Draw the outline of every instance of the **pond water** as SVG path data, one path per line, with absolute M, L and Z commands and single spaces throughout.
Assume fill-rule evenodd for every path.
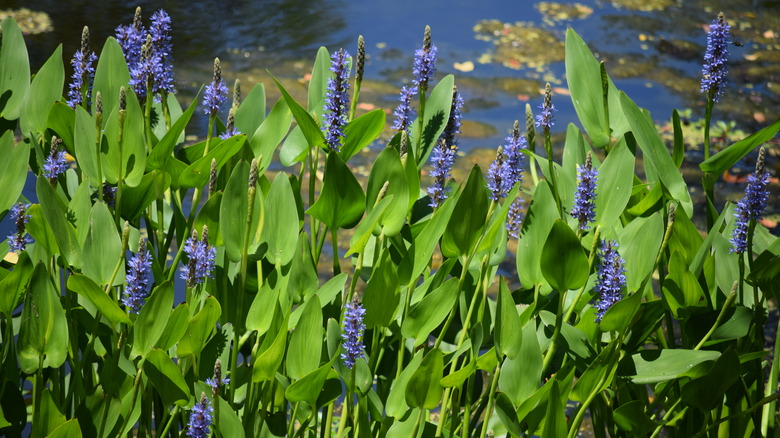
M 523 120 L 526 101 L 536 108 L 541 101 L 540 92 L 548 80 L 555 89 L 554 103 L 558 109 L 556 131 L 564 131 L 567 124 L 576 120 L 566 89 L 562 41 L 567 27 L 573 27 L 605 63 L 617 86 L 627 92 L 639 105 L 648 108 L 659 125 L 669 118 L 673 108 L 690 109 L 689 117 L 694 120 L 702 118 L 705 98 L 699 91 L 700 70 L 706 43 L 706 28 L 719 11 L 723 11 L 742 47 L 731 47 L 729 83 L 722 101 L 716 107 L 716 118 L 737 123 L 714 133 L 739 138 L 738 129 L 752 130 L 772 122 L 780 112 L 780 1 L 632 0 L 586 0 L 563 3 L 500 0 L 352 1 L 255 0 L 251 1 L 119 1 L 7 0 L 0 2 L 0 9 L 28 9 L 48 13 L 53 30 L 26 36 L 34 72 L 62 41 L 66 58 L 78 48 L 82 26 L 88 25 L 95 43 L 113 34 L 117 25 L 131 22 L 136 4 L 142 7 L 146 22 L 153 11 L 164 7 L 172 17 L 177 88 L 182 101 L 190 101 L 201 84 L 210 81 L 213 57 L 221 57 L 226 79 L 241 78 L 245 93 L 255 82 L 264 82 L 270 98 L 278 96 L 266 71 L 303 83 L 319 45 L 336 51 L 341 46 L 354 54 L 358 35 L 364 35 L 368 58 L 365 76 L 375 84 L 361 93 L 367 104 L 393 110 L 399 87 L 410 80 L 413 51 L 420 46 L 425 25 L 430 25 L 439 52 L 438 75 L 456 73 L 456 83 L 466 99 L 463 150 L 482 147 L 492 149 L 501 143 L 515 119 Z

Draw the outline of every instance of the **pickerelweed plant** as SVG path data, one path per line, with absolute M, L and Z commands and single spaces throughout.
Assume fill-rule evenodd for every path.
M 678 114 L 671 115 L 676 138 L 670 152 L 647 113 L 618 88 L 572 28 L 566 34 L 566 78 L 580 125 L 568 124 L 560 161 L 553 154 L 554 97 L 549 84 L 537 115 L 529 104 L 500 148 L 488 176 L 475 164 L 464 181 L 451 180 L 464 101 L 452 75 L 435 75 L 436 47 L 427 28 L 392 128 L 385 129 L 391 108 L 365 111 L 357 104 L 365 67 L 366 43 L 360 37 L 354 61 L 345 49 L 317 51 L 305 107 L 273 79 L 282 96 L 267 112 L 264 84 L 255 84 L 244 97 L 235 84 L 231 109 L 223 111 L 229 91 L 218 58 L 204 91 L 184 108 L 174 93 L 172 19 L 163 11 L 155 11 L 146 27 L 140 8 L 133 22 L 103 43 L 94 64 L 87 44 L 71 65 L 75 85 L 66 87 L 66 61 L 60 47 L 32 78 L 24 38 L 12 18 L 3 20 L 0 53 L 0 153 L 3 157 L 0 204 L 10 234 L 0 248 L 0 432 L 6 436 L 171 437 L 394 437 L 577 436 L 587 413 L 596 436 L 778 436 L 777 411 L 780 339 L 765 345 L 767 312 L 780 291 L 780 241 L 761 224 L 762 211 L 778 199 L 763 152 L 742 201 L 734 205 L 707 193 L 707 205 L 695 204 L 679 170 L 685 154 Z M 696 164 L 711 181 L 780 131 L 780 120 Z M 728 27 L 722 16 L 712 25 L 703 85 L 709 105 L 722 94 Z M 367 180 L 356 177 L 349 163 L 386 131 L 392 135 L 373 160 Z M 196 110 L 208 114 L 208 132 L 199 132 L 189 123 Z M 700 231 L 691 223 L 694 214 L 711 217 L 708 229 Z M 509 257 L 514 257 L 517 277 L 503 278 Z M 34 179 L 34 197 L 21 195 L 27 178 Z M 184 143 L 185 131 L 204 140 Z M 330 261 L 333 273 L 318 273 Z

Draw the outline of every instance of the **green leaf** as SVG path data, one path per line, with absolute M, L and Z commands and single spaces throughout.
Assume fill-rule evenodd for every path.
M 295 126 L 286 138 L 279 151 L 279 159 L 282 165 L 288 167 L 293 165 L 298 162 L 302 162 L 306 157 L 309 150 L 309 146 L 307 141 L 300 126 Z
M 241 421 L 232 407 L 228 402 L 221 397 L 218 397 L 219 409 L 219 423 L 220 436 L 224 437 L 243 438 L 246 436 Z
M 89 218 L 90 228 L 84 245 L 83 256 L 83 274 L 103 285 L 108 284 L 112 279 L 112 275 L 116 266 L 122 260 L 123 252 L 121 238 L 116 228 L 114 218 L 104 202 L 96 202 L 91 210 Z
M 144 213 L 152 202 L 163 197 L 171 184 L 171 175 L 165 171 L 153 170 L 143 176 L 137 186 L 133 187 L 123 186 L 122 207 L 122 216 L 130 220 L 134 220 Z
M 351 228 L 356 225 L 364 213 L 365 201 L 365 195 L 359 183 L 339 155 L 335 153 L 329 153 L 325 170 L 323 185 L 319 198 L 306 212 L 324 223 L 332 230 L 340 228 Z
M 690 216 L 693 211 L 693 206 L 687 186 L 679 170 L 673 161 L 664 142 L 660 137 L 652 120 L 646 114 L 642 112 L 630 98 L 621 92 L 620 96 L 622 107 L 627 119 L 631 125 L 631 129 L 638 145 L 642 149 L 647 180 L 651 185 L 660 181 L 669 192 L 673 199 L 677 200 L 684 211 Z
M 181 372 L 168 355 L 158 348 L 153 348 L 147 355 L 143 363 L 143 370 L 149 380 L 162 398 L 163 404 L 167 406 L 175 403 L 180 406 L 186 406 L 190 395 L 189 388 Z
M 665 304 L 671 311 L 673 316 L 678 319 L 686 319 L 696 312 L 706 310 L 708 305 L 704 293 L 697 279 L 688 269 L 688 265 L 681 254 L 674 249 L 669 262 L 669 275 L 664 279 L 662 296 Z
M 541 382 L 541 375 L 543 371 L 543 358 L 536 332 L 535 323 L 525 325 L 522 329 L 522 340 L 519 354 L 513 358 L 506 358 L 503 362 L 499 376 L 498 386 L 511 400 L 514 404 L 518 405 L 538 390 Z
M 283 171 L 276 175 L 265 200 L 265 220 L 262 232 L 263 240 L 268 243 L 266 257 L 272 264 L 286 265 L 291 261 L 297 245 L 299 229 L 298 213 L 292 187 L 288 177 Z
M 323 322 L 322 310 L 318 296 L 314 295 L 306 304 L 301 317 L 294 331 L 291 336 L 286 365 L 288 376 L 293 379 L 300 379 L 319 367 L 321 354 Z
M 679 169 L 684 159 L 685 151 L 683 135 L 680 118 L 676 109 L 673 110 L 672 119 L 674 138 L 672 160 Z
M 220 206 L 219 222 L 226 253 L 229 259 L 234 262 L 240 262 L 242 255 L 244 242 L 247 231 L 247 222 L 249 205 L 248 198 L 248 188 L 249 164 L 241 160 L 233 169 L 224 192 Z M 250 230 L 256 230 L 263 225 L 261 223 L 263 212 L 262 190 L 256 190 L 252 220 Z M 258 241 L 250 237 L 249 242 L 251 246 Z
M 60 302 L 60 296 L 55 289 L 44 263 L 37 263 L 30 282 L 29 292 L 23 305 L 17 345 L 18 352 L 17 356 L 22 371 L 31 374 L 39 369 L 39 359 L 43 368 L 58 368 L 63 364 L 67 356 L 68 344 L 68 326 L 63 308 Z
M 98 184 L 98 165 L 99 153 L 96 141 L 96 121 L 83 107 L 79 106 L 75 110 L 74 149 L 75 157 L 78 163 L 79 167 L 90 180 L 96 188 Z
M 406 403 L 411 407 L 416 408 L 433 409 L 438 405 L 442 394 L 442 387 L 440 383 L 443 369 L 443 360 L 441 350 L 435 349 L 430 351 L 423 359 L 421 364 L 411 376 L 407 385 L 405 395 Z
M 394 195 L 388 195 L 381 199 L 367 215 L 363 219 L 358 225 L 350 240 L 350 247 L 344 255 L 356 254 L 364 252 L 366 246 L 373 235 L 373 231 L 378 227 L 379 222 L 384 212 L 390 205 L 394 199 Z
M 495 398 L 495 404 L 496 412 L 502 423 L 509 431 L 512 435 L 523 436 L 523 431 L 520 425 L 515 408 L 508 396 L 504 393 L 498 392 Z
M 618 241 L 620 245 L 619 252 L 626 262 L 625 266 L 627 283 L 628 291 L 637 291 L 644 280 L 652 271 L 655 265 L 655 259 L 663 239 L 664 229 L 664 222 L 660 213 L 656 213 L 648 217 L 635 219 L 626 226 L 619 235 Z
M 22 192 L 25 182 L 28 169 L 29 150 L 29 144 L 25 142 L 21 142 L 14 146 L 14 134 L 12 130 L 8 130 L 0 136 L 0 154 L 3 158 L 0 162 L 0 185 L 4 189 L 0 191 L 0 211 L 8 210 L 17 200 Z M 0 75 L 2 72 L 2 67 L 0 67 Z M 2 57 L 2 53 L 0 53 L 0 60 Z
M 331 55 L 326 47 L 320 46 L 316 55 L 315 62 L 312 69 L 311 78 L 308 87 L 308 97 L 307 108 L 310 114 L 318 115 L 321 119 L 324 113 L 325 98 L 327 90 L 328 79 L 333 78 L 334 74 L 330 72 L 331 64 Z
M 616 425 L 623 430 L 627 431 L 633 436 L 645 436 L 654 430 L 659 425 L 645 414 L 645 408 L 641 400 L 633 400 L 621 405 L 615 409 L 613 415 Z
M 180 341 L 187 331 L 190 324 L 189 318 L 190 314 L 190 308 L 188 303 L 183 302 L 174 309 L 169 318 L 165 328 L 160 337 L 155 344 L 155 347 L 165 351 L 169 350 Z
M 398 276 L 396 272 L 395 264 L 391 259 L 389 251 L 382 254 L 377 265 L 373 270 L 370 278 L 366 286 L 362 301 L 366 311 L 364 323 L 368 329 L 372 329 L 376 327 L 387 327 L 394 319 L 400 303 L 400 292 Z
M 386 411 L 388 416 L 396 418 L 403 417 L 410 407 L 407 404 L 405 395 L 412 376 L 420 366 L 423 356 L 423 351 L 419 350 L 412 358 L 398 377 L 393 380 L 391 389 L 386 401 Z
M 459 295 L 458 286 L 458 281 L 455 277 L 450 279 L 427 295 L 419 302 L 411 308 L 405 319 L 403 321 L 401 330 L 404 337 L 415 339 L 415 346 L 418 346 L 426 342 L 429 334 L 442 323 L 449 312 L 452 311 Z
M 120 45 L 114 37 L 109 37 L 104 44 L 95 70 L 94 84 L 92 94 L 95 98 L 100 91 L 102 97 L 104 116 L 113 112 L 118 106 L 120 87 L 124 86 L 126 90 L 129 88 L 130 74 Z
M 561 405 L 561 401 L 559 383 L 557 375 L 553 379 L 552 386 L 550 390 L 547 406 L 544 425 L 544 437 L 562 437 L 567 435 L 568 430 L 566 417 Z
M 66 422 L 66 417 L 62 413 L 53 399 L 49 388 L 45 388 L 41 394 L 40 404 L 38 413 L 41 421 L 33 425 L 32 430 L 34 435 L 41 436 L 49 436 L 51 431 L 52 431 L 62 424 Z
M 617 339 L 608 345 L 588 366 L 584 373 L 579 377 L 571 392 L 570 396 L 572 400 L 583 402 L 588 399 L 591 394 L 600 392 L 611 384 L 617 365 L 617 361 L 615 355 L 620 346 Z
M 386 122 L 386 115 L 383 109 L 375 109 L 354 119 L 348 123 L 344 129 L 344 144 L 339 154 L 346 161 L 372 142 L 381 134 Z
M 170 158 L 175 147 L 179 142 L 180 137 L 191 118 L 195 110 L 199 103 L 199 92 L 194 98 L 192 102 L 185 112 L 181 115 L 166 133 L 155 146 L 149 154 L 146 164 L 148 170 L 156 170 L 164 168 L 165 162 Z
M 214 297 L 210 296 L 205 299 L 202 309 L 190 320 L 185 334 L 178 344 L 177 354 L 180 358 L 189 355 L 198 355 L 207 342 L 209 336 L 215 328 L 221 312 L 220 305 Z
M 15 20 L 8 16 L 2 22 L 2 44 L 0 48 L 0 117 L 7 120 L 14 120 L 18 118 L 28 92 L 29 86 L 30 71 L 28 53 L 22 33 Z
M 303 134 L 306 139 L 309 147 L 317 147 L 324 143 L 324 137 L 319 127 L 310 114 L 294 100 L 279 82 L 278 82 L 272 74 L 271 77 L 274 81 L 279 89 Z
M 555 290 L 562 291 L 581 288 L 587 282 L 589 267 L 587 258 L 577 236 L 566 223 L 560 220 L 556 220 L 543 246 L 540 262 L 543 276 Z
M 533 285 L 540 285 L 544 279 L 542 275 L 540 263 L 543 246 L 554 223 L 559 216 L 551 190 L 546 181 L 540 181 L 534 192 L 532 200 L 524 219 L 517 248 L 516 265 L 520 283 L 529 287 Z
M 514 301 L 504 278 L 500 279 L 494 332 L 495 342 L 498 351 L 507 357 L 514 358 L 520 351 L 522 339 L 522 324 Z
M 605 332 L 612 331 L 623 331 L 629 326 L 640 306 L 642 294 L 638 291 L 619 301 L 610 307 L 604 315 L 600 324 L 601 330 Z
M 121 323 L 130 324 L 130 320 L 125 312 L 119 308 L 116 302 L 107 295 L 103 289 L 90 278 L 80 274 L 72 274 L 68 277 L 67 288 L 73 291 L 89 300 L 97 309 L 101 314 L 113 324 L 117 324 Z
M 246 137 L 242 135 L 238 135 L 219 142 L 216 145 L 212 144 L 212 148 L 209 153 L 189 165 L 181 174 L 178 181 L 179 185 L 184 188 L 201 188 L 205 186 L 209 179 L 212 160 L 216 160 L 216 166 L 218 170 L 240 151 L 245 141 Z
M 723 397 L 727 390 L 739 379 L 741 372 L 740 361 L 738 356 L 733 348 L 728 348 L 716 361 L 711 368 L 709 373 L 684 385 L 681 389 L 682 399 L 686 404 L 705 411 L 713 410 L 724 402 Z
M 333 362 L 338 356 L 334 356 L 331 360 L 320 367 L 312 371 L 298 380 L 292 383 L 285 391 L 285 397 L 291 402 L 296 402 L 303 401 L 307 402 L 310 406 L 315 407 L 317 399 L 328 375 L 331 371 Z
M 251 142 L 253 135 L 266 118 L 266 97 L 263 83 L 257 83 L 243 100 L 235 113 L 235 128 L 240 132 L 248 134 L 248 140 Z
M 36 246 L 42 248 L 48 256 L 54 256 L 61 252 L 56 241 L 56 237 L 51 227 L 47 221 L 39 204 L 34 204 L 26 211 L 31 217 L 26 229 L 29 234 L 35 241 Z
M 20 128 L 25 135 L 33 132 L 42 134 L 46 129 L 47 116 L 53 103 L 61 99 L 64 82 L 64 68 L 62 56 L 62 45 L 59 45 L 52 55 L 40 69 L 31 82 L 20 119 Z
M 671 380 L 691 369 L 694 366 L 706 361 L 714 361 L 722 354 L 717 351 L 674 349 L 663 349 L 661 350 L 643 350 L 623 359 L 618 368 L 618 375 L 631 380 L 634 384 L 643 384 L 656 383 Z
M 77 268 L 81 268 L 81 253 L 74 227 L 67 219 L 67 210 L 61 199 L 52 187 L 47 178 L 39 176 L 36 182 L 36 190 L 45 218 L 53 232 L 62 256 L 66 259 L 69 264 Z
M 134 335 L 130 357 L 134 358 L 140 355 L 145 355 L 155 345 L 162 335 L 167 325 L 168 320 L 170 316 L 174 298 L 174 288 L 171 282 L 167 281 L 153 289 L 148 300 L 141 310 L 134 324 Z
M 72 155 L 74 152 L 74 132 L 76 112 L 65 103 L 59 100 L 55 100 L 48 108 L 46 120 L 46 128 L 63 140 L 66 148 Z M 93 124 L 93 138 L 95 131 Z
M 635 158 L 627 146 L 624 138 L 621 138 L 598 169 L 599 173 L 596 191 L 595 222 L 601 225 L 602 230 L 607 230 L 618 220 L 629 201 L 631 196 L 634 173 L 634 166 Z
M 595 148 L 604 148 L 610 140 L 606 126 L 606 118 L 604 113 L 603 94 L 601 83 L 601 69 L 599 63 L 581 38 L 572 28 L 568 28 L 566 35 L 565 52 L 566 77 L 572 101 L 579 120 L 586 131 Z M 611 135 L 616 138 L 630 129 L 622 110 L 618 92 L 612 80 L 608 78 L 609 93 L 608 101 Z
M 407 210 L 409 193 L 403 165 L 397 151 L 391 147 L 386 147 L 377 157 L 373 163 L 366 192 L 366 210 L 369 214 L 373 209 L 375 202 L 385 183 L 388 183 L 385 196 L 393 195 L 393 200 L 379 219 L 380 224 L 386 237 L 391 237 L 399 233 L 405 222 Z
M 80 438 L 83 436 L 81 430 L 78 419 L 74 418 L 63 423 L 53 430 L 46 436 L 49 438 Z
M 280 306 L 276 303 L 274 316 L 281 321 L 278 332 L 271 343 L 268 348 L 258 355 L 253 365 L 253 370 L 252 378 L 253 382 L 259 382 L 267 380 L 271 380 L 275 377 L 276 373 L 284 358 L 285 349 L 287 344 L 287 329 L 289 317 L 289 313 L 283 311 Z
M 770 125 L 737 142 L 717 153 L 701 163 L 699 167 L 702 171 L 711 172 L 717 175 L 721 174 L 729 168 L 755 148 L 772 139 L 780 130 L 780 117 Z
M 454 82 L 454 75 L 447 75 L 438 82 L 426 100 L 425 109 L 422 122 L 423 122 L 422 140 L 420 144 L 420 153 L 415 152 L 418 169 L 421 169 L 426 163 L 433 148 L 447 124 L 452 106 L 452 101 Z M 419 128 L 420 118 L 418 117 L 410 127 L 410 144 L 417 144 L 419 136 Z
M 445 375 L 441 380 L 440 383 L 443 387 L 457 388 L 462 386 L 464 382 L 476 372 L 477 368 L 477 364 L 475 360 L 471 360 L 465 365 L 453 373 Z
M 23 294 L 25 291 L 32 275 L 34 267 L 27 252 L 22 252 L 19 256 L 18 260 L 13 270 L 0 281 L 0 290 L 4 291 L 0 296 L 0 314 L 10 317 L 14 311 L 22 301 Z
M 469 177 L 455 207 L 452 218 L 449 222 L 441 240 L 441 250 L 445 257 L 464 257 L 469 254 L 485 225 L 487 214 L 489 208 L 485 181 L 478 165 L 473 165 Z
M 258 172 L 261 173 L 265 171 L 272 161 L 275 149 L 289 132 L 292 121 L 292 115 L 284 99 L 280 98 L 272 108 L 267 118 L 252 132 L 254 134 L 250 138 L 250 144 L 254 157 L 258 159 Z M 246 106 L 245 102 L 240 108 Z
M 122 170 L 122 178 L 125 184 L 132 187 L 136 186 L 144 175 L 147 152 L 146 140 L 144 134 L 144 115 L 137 98 L 132 91 L 127 91 L 126 96 L 126 115 L 122 132 L 122 148 L 120 157 L 119 140 L 119 123 L 118 104 L 114 111 L 107 113 L 106 96 L 103 94 L 104 110 L 104 129 L 106 145 L 101 144 L 101 153 L 102 167 L 105 179 L 113 184 L 117 183 L 119 177 L 120 161 Z

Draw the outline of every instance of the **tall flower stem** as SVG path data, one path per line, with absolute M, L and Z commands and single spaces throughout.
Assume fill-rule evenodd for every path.
M 96 95 L 96 100 L 94 113 L 96 122 L 95 127 L 96 161 L 98 177 L 97 184 L 97 191 L 99 200 L 103 201 L 103 183 L 102 164 L 101 153 L 102 131 L 102 122 L 103 118 L 102 103 L 102 94 L 98 91 Z
M 705 203 L 707 226 L 707 230 L 711 230 L 717 217 L 717 211 L 714 210 L 714 183 L 711 172 L 705 171 L 702 177 L 702 184 L 706 199 Z M 705 110 L 704 133 L 704 160 L 709 159 L 711 154 L 710 131 L 712 112 L 714 104 L 714 91 L 709 92 Z
M 120 87 L 119 104 L 119 113 L 118 118 L 119 122 L 118 129 L 118 140 L 117 144 L 118 156 L 118 166 L 117 193 L 115 207 L 116 224 L 119 226 L 121 218 L 121 202 L 123 190 L 123 138 L 123 132 L 126 115 L 126 100 L 125 87 Z

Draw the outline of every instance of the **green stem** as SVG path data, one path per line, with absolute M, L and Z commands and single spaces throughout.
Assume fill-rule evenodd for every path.
M 704 134 L 704 142 L 703 149 L 705 161 L 710 158 L 710 150 L 711 146 L 710 137 L 710 128 L 714 101 L 715 91 L 711 90 L 708 95 L 707 103 L 705 109 Z M 706 198 L 705 204 L 707 221 L 707 228 L 709 231 L 712 227 L 716 218 L 711 214 L 709 206 L 710 202 L 714 206 L 714 184 L 711 172 L 704 172 L 702 183 Z
M 333 250 L 333 268 L 334 276 L 340 275 L 341 271 L 339 259 L 338 247 L 337 230 L 335 229 L 331 229 L 331 242 Z
M 175 421 L 176 416 L 177 416 L 180 409 L 181 408 L 177 405 L 176 405 L 170 415 L 169 420 L 162 431 L 158 436 L 162 438 L 166 437 L 169 433 L 170 429 L 172 425 Z
M 103 201 L 103 182 L 102 165 L 101 152 L 102 130 L 102 113 L 97 115 L 96 128 L 96 160 L 97 170 L 98 176 L 97 187 L 98 196 L 99 200 Z
M 731 290 L 728 297 L 714 323 L 710 329 L 696 346 L 693 350 L 697 350 L 701 349 L 704 345 L 710 338 L 715 331 L 720 325 L 724 318 L 727 312 L 731 307 L 734 303 L 736 298 L 736 291 L 738 284 L 735 280 L 732 286 Z
M 566 220 L 563 212 L 563 208 L 558 191 L 559 187 L 557 181 L 557 177 L 554 166 L 554 157 L 551 142 L 550 131 L 549 127 L 544 127 L 544 143 L 547 156 L 549 176 L 552 187 L 551 187 L 559 214 L 559 216 L 562 220 Z
M 41 398 L 44 384 L 43 375 L 43 354 L 39 355 L 38 368 L 36 372 L 34 382 L 33 401 L 32 424 L 37 425 L 41 424 L 40 418 L 41 412 L 40 413 Z
M 675 410 L 681 402 L 683 398 L 678 398 L 674 404 L 670 407 L 663 417 L 661 422 L 653 432 L 651 438 L 657 437 Z M 686 409 L 687 411 L 687 406 Z
M 493 408 L 494 396 L 496 392 L 496 387 L 498 382 L 498 378 L 500 373 L 500 364 L 497 364 L 496 368 L 491 379 L 490 390 L 489 390 L 487 407 L 486 408 L 481 432 L 479 437 L 483 437 L 487 436 L 487 430 L 490 416 Z
M 296 420 L 297 414 L 299 408 L 300 402 L 296 402 L 293 410 L 290 422 L 288 425 L 288 429 L 287 436 L 292 438 L 294 430 L 294 425 Z
M 323 438 L 331 438 L 332 429 L 331 424 L 332 426 L 334 408 L 336 403 L 330 403 L 327 410 L 326 421 L 322 424 L 323 434 Z
M 118 168 L 117 191 L 115 202 L 115 213 L 117 226 L 119 226 L 121 222 L 121 202 L 123 190 L 123 132 L 125 116 L 125 110 L 120 110 L 119 113 L 118 141 L 117 145 L 118 155 Z
M 136 403 L 137 398 L 142 374 L 142 370 L 139 366 L 133 387 L 133 391 L 130 408 L 126 417 L 120 429 L 120 434 L 124 434 L 129 422 Z
M 420 104 L 417 121 L 418 121 L 418 134 L 416 139 L 414 152 L 415 154 L 415 158 L 419 164 L 422 159 L 423 159 L 421 151 L 422 143 L 422 139 L 424 128 L 424 119 L 426 99 L 427 86 L 419 88 L 419 92 L 420 100 L 419 99 Z
M 542 370 L 542 374 L 544 376 L 557 351 L 558 343 L 563 321 L 563 309 L 566 291 L 559 291 L 559 302 L 554 331 L 552 337 L 550 346 L 544 357 Z
M 424 408 L 420 408 L 420 413 L 419 413 L 414 425 L 410 438 L 416 438 L 419 428 L 421 422 L 424 414 L 425 410 Z

